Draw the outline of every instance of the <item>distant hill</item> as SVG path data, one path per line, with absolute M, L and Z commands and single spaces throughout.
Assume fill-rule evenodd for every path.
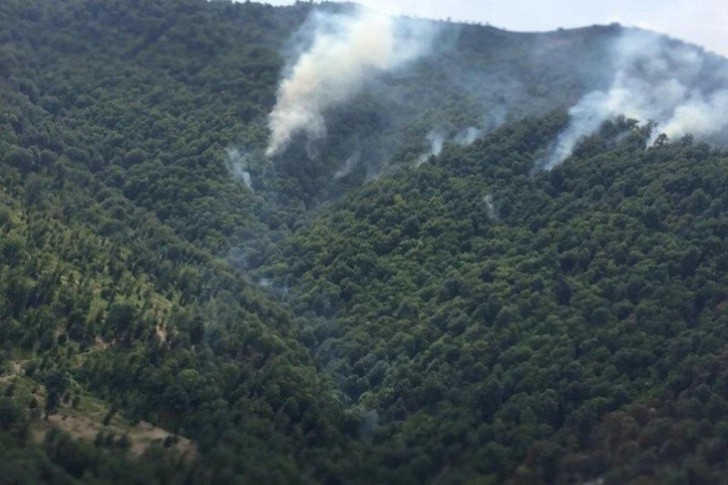
M 725 331 L 726 327 L 727 154 L 719 146 L 725 136 L 726 60 L 676 40 L 614 24 L 546 33 L 514 33 L 488 26 L 410 19 L 372 21 L 391 34 L 393 52 L 402 41 L 411 51 L 398 62 L 332 57 L 350 83 L 326 83 L 331 95 L 315 106 L 323 128 L 295 130 L 282 150 L 265 155 L 272 137 L 270 115 L 281 105 L 283 82 L 294 77 L 297 63 L 326 39 L 343 39 L 362 14 L 354 4 L 299 2 L 289 7 L 196 0 L 6 0 L 0 6 L 0 476 L 9 482 L 110 483 L 424 483 L 719 482 L 726 473 Z M 306 95 L 324 96 L 315 82 Z

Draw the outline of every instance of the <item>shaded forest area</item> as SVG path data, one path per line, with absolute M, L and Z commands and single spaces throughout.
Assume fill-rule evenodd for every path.
M 227 168 L 231 146 L 261 150 L 267 139 L 266 116 L 272 107 L 290 36 L 314 7 L 306 2 L 287 7 L 197 1 L 10 0 L 0 3 L 0 474 L 10 482 L 95 483 L 422 483 L 579 483 L 588 482 L 717 483 L 727 474 L 728 432 L 726 360 L 728 153 L 687 137 L 648 143 L 656 126 L 618 117 L 584 140 L 567 163 L 548 172 L 533 172 L 534 165 L 569 120 L 564 108 L 580 97 L 596 56 L 618 27 L 597 27 L 541 35 L 507 33 L 491 27 L 446 25 L 459 54 L 437 56 L 385 81 L 408 101 L 416 84 L 419 102 L 401 123 L 391 123 L 386 102 L 368 91 L 334 112 L 330 142 L 313 163 L 296 143 L 281 161 L 251 160 L 252 188 L 240 182 Z M 498 97 L 445 85 L 440 72 L 479 72 L 504 65 L 524 82 L 505 124 L 466 147 L 447 142 L 442 152 L 415 168 L 427 132 L 438 122 L 464 127 L 498 104 Z M 370 181 L 363 165 L 341 180 L 331 176 L 349 155 L 350 141 L 363 133 L 374 148 L 364 154 L 382 175 Z M 556 58 L 577 60 L 580 71 L 530 55 L 533 43 L 550 46 Z

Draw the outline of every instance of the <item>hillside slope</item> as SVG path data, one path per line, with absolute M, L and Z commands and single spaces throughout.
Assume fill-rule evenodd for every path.
M 616 482 L 645 474 L 661 481 L 692 472 L 708 482 L 726 472 L 714 456 L 702 455 L 721 438 L 712 431 L 687 439 L 681 425 L 664 418 L 660 425 L 675 427 L 660 436 L 678 443 L 679 452 L 665 450 L 660 438 L 641 438 L 636 422 L 626 436 L 615 430 L 607 455 L 588 456 L 591 447 L 608 446 L 592 442 L 595 426 L 616 426 L 601 418 L 629 406 L 653 407 L 651 413 L 668 413 L 690 404 L 692 424 L 707 430 L 726 426 L 722 384 L 702 374 L 722 360 L 726 342 L 725 213 L 726 154 L 686 139 L 674 144 L 643 148 L 648 132 L 620 119 L 586 142 L 574 160 L 558 169 L 529 176 L 536 148 L 546 143 L 561 119 L 546 118 L 509 125 L 466 149 L 450 146 L 428 164 L 356 191 L 276 248 L 263 272 L 275 285 L 286 286 L 296 312 L 313 317 L 303 335 L 326 371 L 335 376 L 346 401 L 379 417 L 371 438 L 380 445 L 374 462 L 393 462 L 405 476 L 430 477 L 456 482 L 481 473 L 501 482 L 516 473 L 515 480 L 588 481 L 607 471 Z M 700 402 L 688 404 L 697 377 L 704 393 Z M 608 149 L 615 132 L 628 136 L 621 144 Z M 374 481 L 396 481 L 398 475 L 380 475 Z M 619 455 L 622 446 L 629 446 L 630 461 Z M 686 455 L 698 461 L 680 469 Z
M 573 119 L 566 111 L 593 90 L 610 90 L 610 64 L 602 61 L 625 30 L 616 25 L 538 34 L 513 34 L 492 27 L 421 21 L 436 28 L 438 44 L 427 56 L 363 83 L 360 93 L 326 111 L 327 136 L 313 142 L 299 135 L 282 154 L 264 157 L 280 77 L 289 67 L 314 5 L 302 2 L 287 8 L 195 0 L 112 1 L 78 0 L 11 0 L 0 3 L 0 450 L 0 473 L 11 481 L 85 483 L 383 482 L 581 482 L 601 478 L 614 483 L 637 479 L 718 481 L 725 473 L 726 405 L 724 384 L 726 273 L 726 153 L 689 137 L 660 138 L 654 124 L 615 117 L 577 145 L 564 164 L 550 171 L 535 170 Z M 705 55 L 703 70 L 721 72 L 726 60 Z M 324 4 L 319 8 L 331 14 L 347 13 L 352 5 Z M 717 74 L 703 77 L 705 86 L 721 81 Z

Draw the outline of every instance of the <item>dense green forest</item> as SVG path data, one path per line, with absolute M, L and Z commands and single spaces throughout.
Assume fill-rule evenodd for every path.
M 261 156 L 269 137 L 267 122 L 296 32 L 315 8 L 341 13 L 351 5 L 299 3 L 290 7 L 197 0 L 4 0 L 0 8 L 0 481 L 11 483 L 585 483 L 719 483 L 728 473 L 728 218 L 728 153 L 687 135 L 678 138 L 656 137 L 660 125 L 616 116 L 581 142 L 567 162 L 549 171 L 533 170 L 570 119 L 567 111 L 588 89 L 599 88 L 606 66 L 599 58 L 623 29 L 617 25 L 535 34 L 516 34 L 485 26 L 437 22 L 441 37 L 433 55 L 385 76 L 330 112 L 327 137 L 312 156 L 303 137 L 277 158 Z M 450 136 L 440 152 L 419 163 L 434 127 Z M 470 144 L 454 142 L 457 131 L 479 125 L 483 134 Z

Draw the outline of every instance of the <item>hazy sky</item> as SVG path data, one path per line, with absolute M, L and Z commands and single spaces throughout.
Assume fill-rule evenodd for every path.
M 616 22 L 629 26 L 637 26 L 665 33 L 675 37 L 701 45 L 709 50 L 728 56 L 728 0 L 506 0 L 360 0 L 356 2 L 387 13 L 408 15 L 438 19 L 450 18 L 455 21 L 475 21 L 510 30 L 523 31 L 540 31 Z M 275 5 L 291 5 L 294 0 L 258 0 Z

